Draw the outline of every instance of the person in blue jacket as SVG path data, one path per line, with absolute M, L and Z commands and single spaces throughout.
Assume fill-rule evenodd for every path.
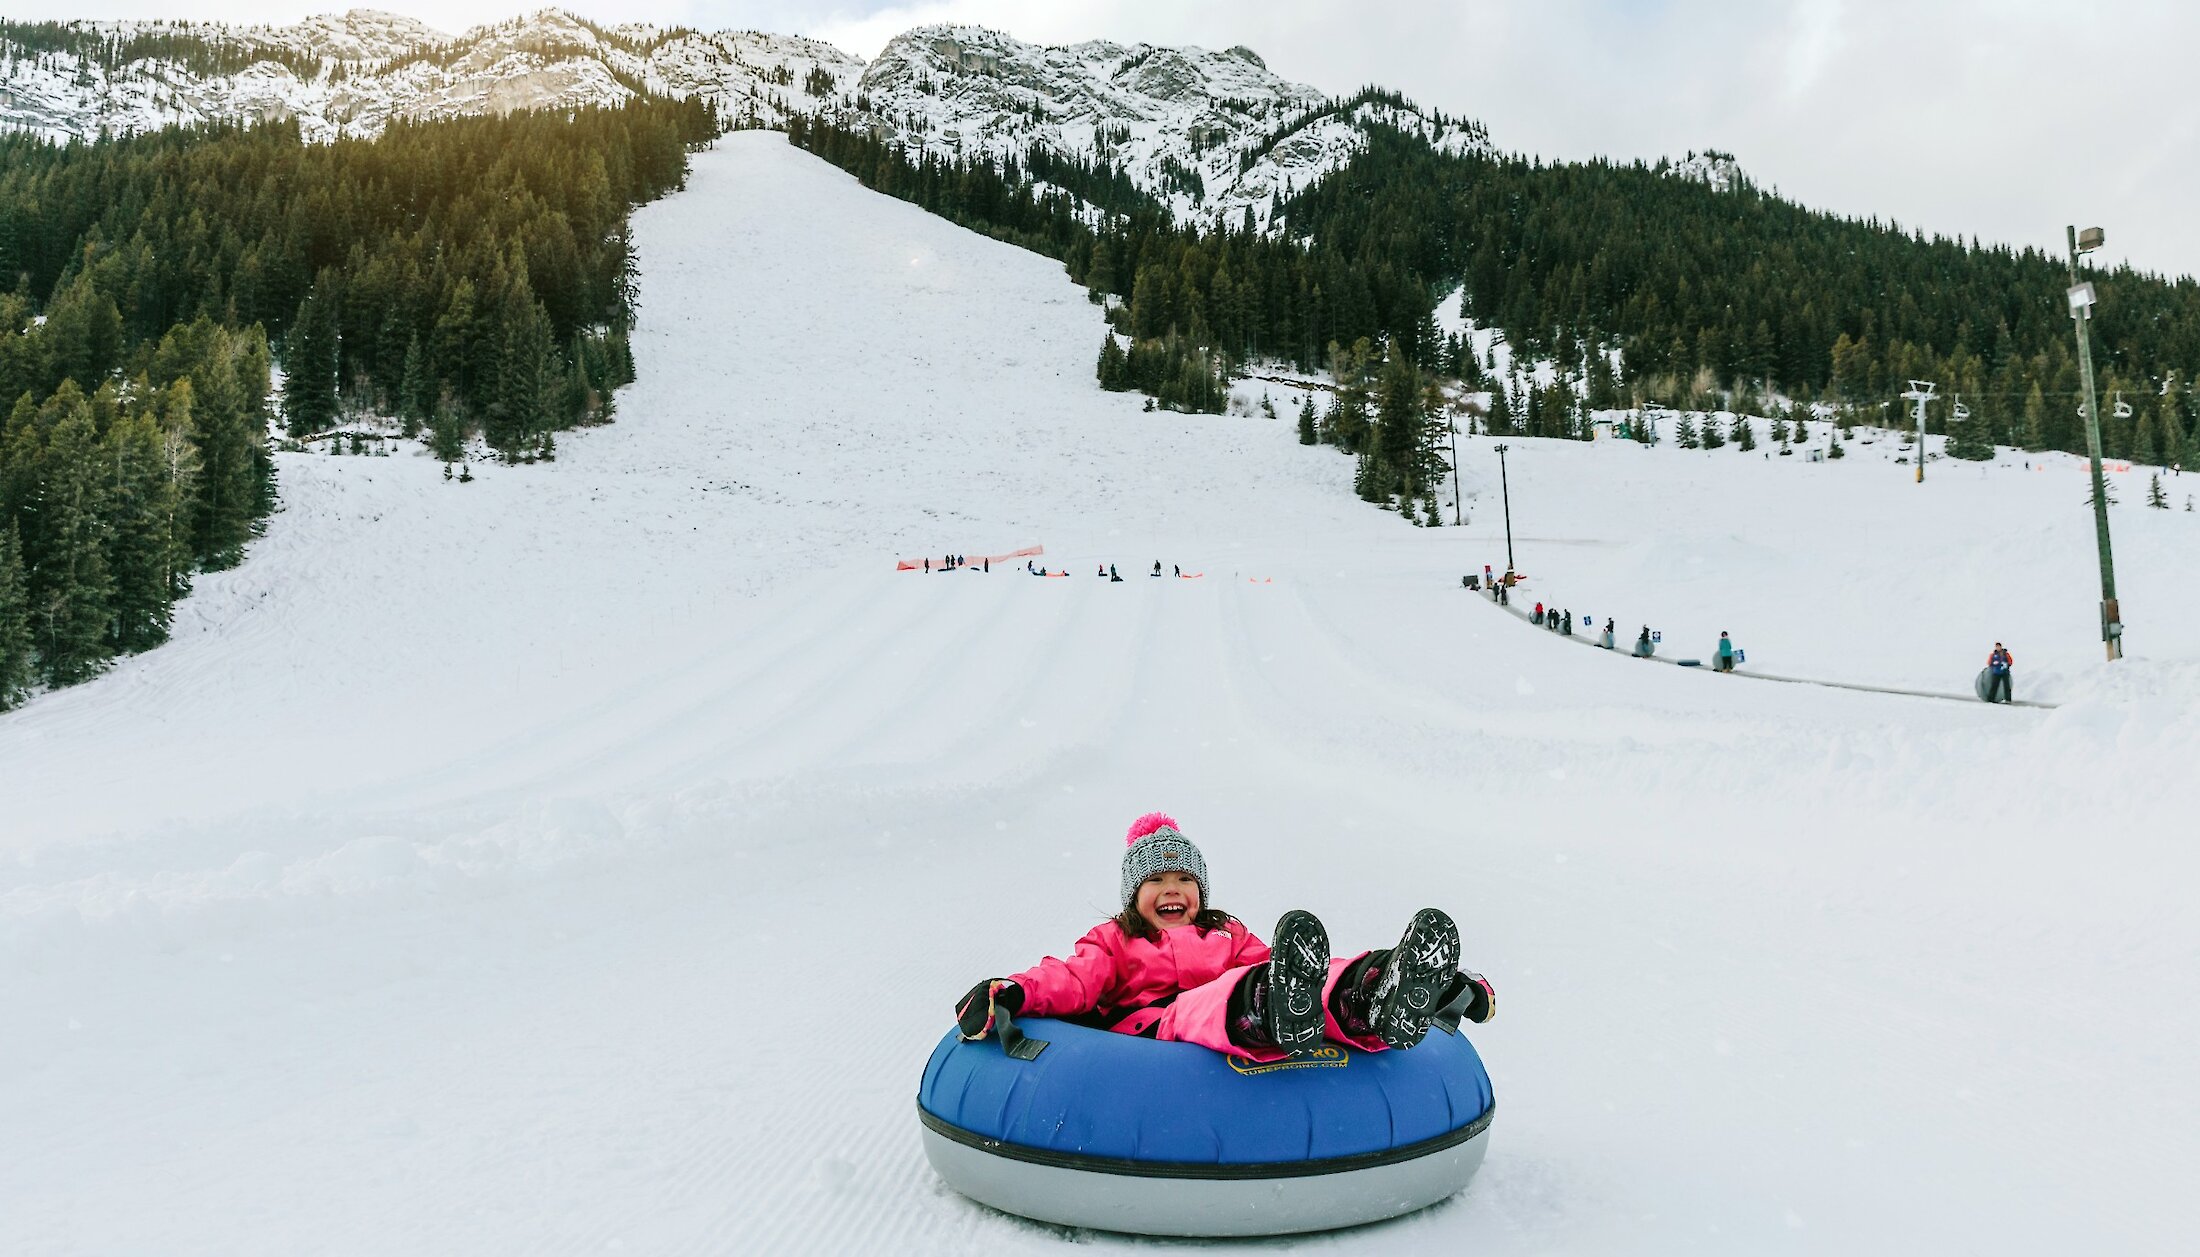
M 1987 702 L 2012 702 L 2012 678 L 2013 656 L 2002 643 L 1997 642 L 1989 657 L 1988 667 L 1990 675 Z
M 1734 646 L 1727 631 L 1722 631 L 1717 650 L 1717 669 L 1722 672 L 1732 672 L 1734 668 Z

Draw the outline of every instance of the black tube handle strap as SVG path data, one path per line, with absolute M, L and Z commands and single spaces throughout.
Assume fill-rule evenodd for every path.
M 1012 1058 L 1025 1061 L 1035 1061 L 1048 1045 L 1048 1041 L 1035 1038 L 1024 1033 L 1015 1023 L 1014 1018 L 1005 1007 L 996 1006 L 994 1018 L 994 1033 L 999 1039 L 1005 1054 Z

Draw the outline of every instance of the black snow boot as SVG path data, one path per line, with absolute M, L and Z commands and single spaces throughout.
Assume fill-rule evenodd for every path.
M 1419 1045 L 1458 975 L 1460 945 L 1455 923 L 1439 909 L 1424 909 L 1414 915 L 1396 948 L 1370 953 L 1341 973 L 1332 998 L 1332 1011 L 1348 1034 L 1379 1037 L 1391 1049 L 1406 1049 Z
M 1279 920 L 1273 936 L 1271 960 L 1247 973 L 1232 996 L 1227 1027 L 1231 1039 L 1243 1046 L 1298 1055 L 1322 1046 L 1324 1023 L 1321 994 L 1329 969 L 1329 945 L 1325 929 L 1311 913 L 1292 909 Z

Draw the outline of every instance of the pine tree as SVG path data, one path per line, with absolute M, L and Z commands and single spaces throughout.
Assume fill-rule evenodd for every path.
M 1715 415 L 1707 415 L 1701 429 L 1701 438 L 1703 449 L 1712 450 L 1724 447 L 1727 443 L 1726 434 Z
M 1373 489 L 1381 494 L 1402 493 L 1409 498 L 1418 497 L 1427 486 L 1422 456 L 1424 417 L 1421 412 L 1421 382 L 1417 370 L 1406 357 L 1398 340 L 1389 341 L 1376 390 L 1375 419 L 1369 442 L 1374 456 Z
M 1099 384 L 1106 391 L 1118 392 L 1127 390 L 1130 386 L 1125 355 L 1112 332 L 1103 332 L 1103 345 L 1098 359 L 1097 370 Z
M 2142 412 L 2137 425 L 2132 448 L 2133 459 L 2142 464 L 2163 465 L 2172 460 L 2162 456 L 2155 408 L 2149 407 Z
M 432 455 L 447 465 L 464 459 L 468 425 L 461 407 L 449 393 L 445 393 L 431 412 L 429 445 Z
M 11 518 L 0 531 L 0 713 L 12 709 L 25 699 L 35 674 L 32 621 L 27 575 L 23 558 L 20 531 Z
M 338 410 L 336 387 L 339 349 L 336 284 L 332 271 L 325 271 L 300 305 L 286 340 L 284 358 L 284 409 L 287 429 L 294 438 L 326 430 L 334 425 Z
M 41 559 L 29 575 L 39 657 L 45 680 L 56 686 L 71 684 L 97 673 L 106 659 L 114 588 L 106 562 L 107 504 L 92 407 L 71 381 L 63 383 L 46 408 L 57 417 L 47 450 Z
M 426 356 L 417 333 L 410 337 L 404 356 L 399 391 L 399 408 L 403 435 L 409 439 L 416 437 L 431 413 L 433 400 L 432 382 Z
M 1699 449 L 1699 437 L 1692 413 L 1682 412 L 1676 428 L 1676 444 L 1683 449 Z
M 190 591 L 195 560 L 194 541 L 194 514 L 203 479 L 203 458 L 193 439 L 197 393 L 188 377 L 174 381 L 165 392 L 160 408 L 161 507 L 164 512 L 162 524 L 168 543 L 165 565 L 169 601 L 174 602 Z
M 1329 348 L 1332 376 L 1337 385 L 1327 422 L 1322 426 L 1327 439 L 1349 453 L 1359 453 L 1367 444 L 1372 428 L 1369 412 L 1371 391 L 1369 373 L 1376 360 L 1374 348 L 1368 339 L 1360 338 L 1348 349 L 1332 343 Z
M 2022 410 L 2022 445 L 2027 451 L 2038 452 L 2048 447 L 2047 424 L 2047 409 L 2040 383 L 2035 379 L 2030 385 Z
M 1502 381 L 1492 381 L 1491 400 L 1485 424 L 1488 433 L 1494 435 L 1512 435 L 1516 432 L 1510 405 Z
M 156 646 L 167 639 L 183 542 L 172 531 L 180 515 L 177 488 L 169 477 L 162 435 L 149 408 L 141 404 L 110 427 L 100 453 L 106 481 L 106 565 L 112 579 L 110 643 L 118 653 L 135 653 Z
M 2151 508 L 2168 510 L 2168 500 L 2161 486 L 2159 472 L 2150 476 L 2150 485 L 2146 504 Z
M 1317 443 L 1318 439 L 1315 408 L 1311 392 L 1303 398 L 1297 421 L 1298 440 L 1301 445 L 1312 445 Z
M 1275 420 L 1278 416 L 1271 397 L 1268 393 L 1264 392 L 1260 406 L 1261 414 L 1269 420 Z
M 1741 452 L 1753 452 L 1757 446 L 1752 424 L 1746 416 L 1736 415 L 1733 422 L 1735 442 Z

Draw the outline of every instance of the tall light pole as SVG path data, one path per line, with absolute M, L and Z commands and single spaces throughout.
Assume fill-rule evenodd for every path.
M 1500 458 L 1501 466 L 1501 485 L 1503 492 L 1507 545 L 1507 575 L 1511 575 L 1516 569 L 1513 552 L 1513 545 L 1509 506 L 1509 478 L 1507 474 L 1505 456 L 1509 448 L 1507 444 L 1497 444 L 1493 448 Z
M 2068 226 L 2070 284 L 2067 295 L 2077 337 L 2090 460 L 2090 471 L 2102 594 L 2100 609 L 2101 630 L 2108 662 L 2122 658 L 2121 636 L 2123 631 L 2115 586 L 2103 470 L 2102 447 L 2088 332 L 2091 309 L 2097 298 L 2092 283 L 2078 281 L 2078 261 L 2080 254 L 2100 248 L 2106 239 L 2101 228 L 2091 227 L 2082 232 Z
M 1455 526 L 1464 526 L 1460 499 L 1460 472 L 1456 445 L 1457 425 L 1454 421 L 1447 423 L 1450 443 L 1452 475 L 1454 486 Z

